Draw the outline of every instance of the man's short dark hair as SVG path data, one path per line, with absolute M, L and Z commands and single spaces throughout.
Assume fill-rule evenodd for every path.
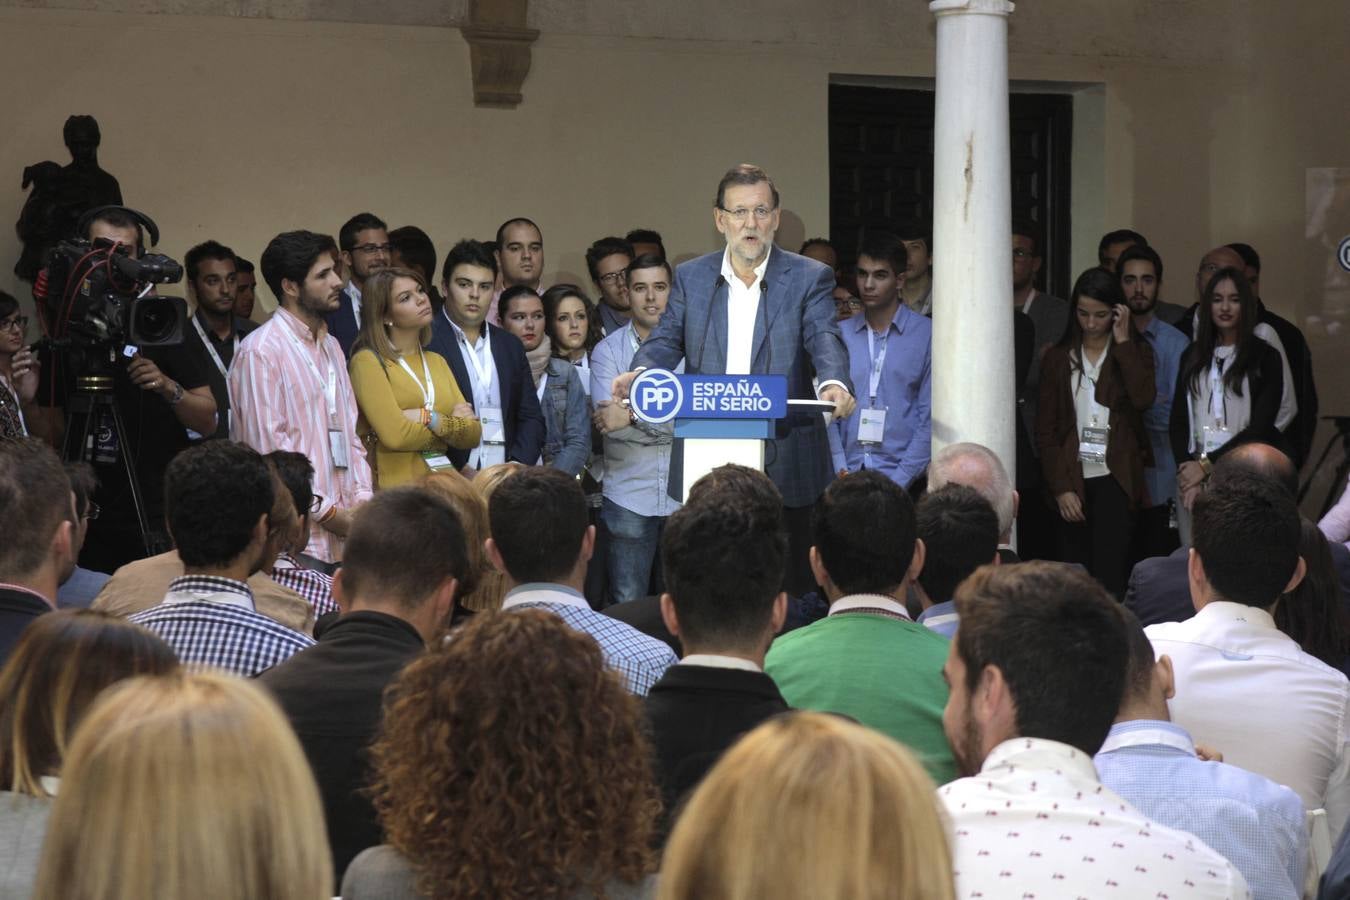
M 875 471 L 865 470 L 833 481 L 812 510 L 812 530 L 813 542 L 832 581 L 845 594 L 884 593 L 902 584 L 913 557 L 916 534 L 916 523 L 913 503 L 907 492 L 890 479 Z
M 864 256 L 887 263 L 891 266 L 893 274 L 899 276 L 904 274 L 908 268 L 907 252 L 902 240 L 892 233 L 879 231 L 865 233 L 859 244 L 856 256 L 860 259 Z
M 665 270 L 669 279 L 673 279 L 673 272 L 672 268 L 667 260 L 654 254 L 644 254 L 632 260 L 625 272 L 625 282 L 631 285 L 633 273 L 638 270 L 653 268 L 661 268 Z
M 805 255 L 808 249 L 815 246 L 821 246 L 829 249 L 837 254 L 837 251 L 831 241 L 823 237 L 810 238 L 803 242 L 798 251 L 798 255 Z
M 235 262 L 238 270 L 237 258 L 231 249 L 214 240 L 209 240 L 194 246 L 188 250 L 184 257 L 184 264 L 187 280 L 192 283 L 196 280 L 201 262 L 208 260 Z
M 72 520 L 71 485 L 61 460 L 51 448 L 34 437 L 0 441 L 0 522 L 4 522 L 4 537 L 0 541 L 0 581 L 9 582 L 16 581 L 39 570 L 47 559 L 52 540 L 62 522 Z
M 1121 611 L 1125 621 L 1129 655 L 1126 677 L 1126 683 L 1122 699 L 1122 705 L 1132 699 L 1142 699 L 1147 697 L 1152 688 L 1154 671 L 1156 664 L 1155 650 L 1145 632 L 1142 624 L 1133 612 L 1122 606 Z
M 715 201 L 715 206 L 720 209 L 725 209 L 723 204 L 725 191 L 729 186 L 751 186 L 762 183 L 767 183 L 771 189 L 772 204 L 775 209 L 780 205 L 780 196 L 772 180 L 764 169 L 751 164 L 740 164 L 727 171 L 722 177 L 718 185 Z
M 648 243 L 657 245 L 659 249 L 659 253 L 662 258 L 666 258 L 666 251 L 661 234 L 655 230 L 638 228 L 629 231 L 624 239 L 631 245 L 639 243 Z
M 82 517 L 88 512 L 90 502 L 99 485 L 99 481 L 93 468 L 88 462 L 66 462 L 65 467 L 71 490 L 75 497 L 75 508 L 76 514 Z
M 1013 221 L 1011 232 L 1013 236 L 1019 236 L 1029 239 L 1032 243 L 1032 256 L 1038 258 L 1043 257 L 1044 241 L 1044 229 L 1038 224 L 1029 220 L 1022 219 Z
M 415 609 L 449 577 L 464 580 L 469 570 L 466 536 L 454 508 L 441 496 L 413 485 L 379 491 L 373 499 L 359 508 L 344 546 L 342 574 L 343 586 L 357 599 L 373 594 L 394 600 L 407 610 Z
M 497 261 L 493 252 L 487 244 L 473 239 L 464 239 L 455 244 L 447 255 L 442 268 L 442 281 L 449 282 L 456 267 L 463 265 L 469 265 L 489 269 L 495 277 L 498 271 Z
M 303 284 L 310 269 L 323 253 L 331 253 L 336 263 L 338 248 L 331 236 L 303 230 L 282 233 L 272 239 L 263 252 L 260 262 L 264 280 L 278 301 L 282 300 L 284 293 L 282 285 L 283 280 L 290 280 L 297 284 Z
M 391 245 L 400 256 L 407 267 L 418 269 L 425 272 L 428 278 L 435 278 L 437 255 L 434 243 L 426 232 L 417 226 L 408 225 L 400 227 L 388 232 Z
M 933 249 L 932 226 L 931 219 L 923 218 L 915 218 L 905 222 L 896 223 L 894 233 L 904 242 L 922 240 L 927 252 L 931 257 Z
M 368 211 L 356 215 L 345 222 L 341 227 L 338 234 L 338 244 L 342 251 L 350 251 L 355 247 L 358 234 L 362 231 L 375 229 L 387 231 L 387 225 L 383 220 Z
M 534 228 L 539 235 L 542 242 L 542 231 L 538 225 L 531 219 L 526 217 L 513 217 L 503 222 L 497 230 L 494 239 L 495 249 L 502 249 L 506 230 L 509 226 L 520 223 L 526 224 Z
M 992 562 L 998 549 L 999 532 L 997 515 L 988 501 L 974 489 L 956 484 L 949 484 L 924 496 L 916 506 L 917 536 L 925 543 L 924 565 L 917 580 L 932 603 L 942 603 L 951 600 L 958 585 L 978 568 Z
M 1115 271 L 1118 276 L 1123 277 L 1124 271 L 1124 263 L 1132 261 L 1142 260 L 1152 264 L 1157 282 L 1163 281 L 1163 262 L 1156 250 L 1145 244 L 1136 244 L 1123 251 L 1116 261 Z
M 84 233 L 81 237 L 86 240 L 92 240 L 92 233 L 94 225 L 101 222 L 119 229 L 134 228 L 137 235 L 137 245 L 135 249 L 139 252 L 144 250 L 144 232 L 140 221 L 126 209 L 118 206 L 110 206 L 88 219 Z
M 1300 520 L 1294 497 L 1280 484 L 1249 472 L 1233 471 L 1211 480 L 1207 489 L 1198 496 L 1193 508 L 1193 548 L 1199 556 L 1209 583 L 1222 599 L 1264 609 L 1274 605 L 1295 572 L 1299 556 Z
M 632 244 L 628 241 L 622 238 L 611 236 L 596 240 L 586 251 L 585 260 L 591 278 L 594 282 L 599 283 L 599 274 L 597 268 L 598 262 L 611 255 L 620 254 L 627 256 L 630 261 L 634 258 L 635 254 Z
M 584 493 L 578 481 L 557 469 L 546 467 L 527 467 L 513 474 L 494 489 L 489 504 L 490 534 L 500 553 L 508 575 L 518 583 L 559 581 L 571 573 L 578 559 L 589 522 L 588 510 Z
M 1261 260 L 1259 255 L 1255 248 L 1248 244 L 1244 243 L 1231 243 L 1226 245 L 1230 249 L 1234 250 L 1242 259 L 1245 267 L 1253 270 L 1258 273 L 1261 271 Z
M 1135 246 L 1148 247 L 1148 241 L 1138 232 L 1128 229 L 1118 229 L 1105 233 L 1099 242 L 1098 251 L 1099 261 L 1103 259 L 1110 246 L 1129 241 Z
M 179 453 L 168 466 L 165 475 L 165 517 L 182 563 L 191 567 L 220 567 L 237 560 L 248 547 L 259 519 L 270 514 L 275 498 L 273 477 L 261 455 L 244 444 L 222 440 L 207 442 Z
M 1008 686 L 1015 710 L 1017 736 L 1054 740 L 1074 747 L 1091 756 L 1098 751 L 1116 716 L 1123 693 L 1129 646 L 1119 603 L 1095 580 L 1083 570 L 1060 563 L 1032 561 L 1015 565 L 982 567 L 960 585 L 955 594 L 955 607 L 960 619 L 954 645 L 965 668 L 965 684 L 972 697 L 987 666 L 997 667 Z
M 686 505 L 698 505 L 720 503 L 730 503 L 748 511 L 753 515 L 756 528 L 774 531 L 780 531 L 786 528 L 781 494 L 770 478 L 762 472 L 739 464 L 725 464 L 716 467 L 696 481 L 689 489 Z
M 235 259 L 237 268 L 238 271 L 242 273 L 252 273 L 255 271 L 255 267 L 254 263 L 247 259 L 236 255 Z
M 266 460 L 271 463 L 291 497 L 298 516 L 302 518 L 310 515 L 314 495 L 312 486 L 314 468 L 309 458 L 300 452 L 276 450 L 266 454 Z

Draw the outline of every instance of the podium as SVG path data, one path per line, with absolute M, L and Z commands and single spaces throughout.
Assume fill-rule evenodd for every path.
M 636 418 L 655 426 L 674 421 L 674 437 L 683 441 L 683 476 L 679 491 L 680 502 L 686 502 L 690 487 L 706 474 L 723 464 L 738 464 L 763 472 L 765 465 L 765 442 L 774 438 L 777 421 L 788 415 L 789 407 L 834 408 L 830 402 L 814 400 L 788 400 L 786 375 L 743 375 L 677 374 L 665 369 L 645 369 L 631 385 L 629 402 Z

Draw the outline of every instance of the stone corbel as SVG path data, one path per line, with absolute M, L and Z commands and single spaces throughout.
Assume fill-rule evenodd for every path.
M 528 0 L 470 0 L 469 19 L 460 29 L 469 46 L 475 106 L 515 108 L 523 99 L 521 88 L 531 66 L 531 45 L 539 38 L 539 31 L 525 26 Z

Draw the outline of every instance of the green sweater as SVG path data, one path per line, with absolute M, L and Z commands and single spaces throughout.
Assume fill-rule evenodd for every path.
M 844 714 L 902 743 L 915 753 L 938 786 L 956 779 L 957 770 L 941 721 L 949 692 L 941 674 L 948 652 L 949 640 L 926 627 L 909 621 L 862 613 L 840 613 L 778 637 L 769 650 L 764 666 L 791 707 Z

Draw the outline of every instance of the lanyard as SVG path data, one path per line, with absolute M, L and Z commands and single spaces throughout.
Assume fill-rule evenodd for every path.
M 871 328 L 867 327 L 869 354 L 871 361 L 871 368 L 869 378 L 869 399 L 872 405 L 875 405 L 886 355 L 889 333 L 889 324 L 886 331 L 880 338 L 880 350 L 879 355 L 874 345 L 875 334 Z
M 211 341 L 195 315 L 191 319 L 209 355 L 222 376 L 227 376 L 227 369 Z M 233 353 L 237 354 L 239 343 L 239 338 L 237 332 L 233 338 Z
M 327 409 L 331 425 L 337 424 L 337 373 L 325 346 L 322 350 L 328 369 L 328 375 L 326 383 L 316 364 L 312 355 L 296 335 L 288 323 L 281 323 L 285 326 L 281 329 L 287 336 L 295 347 L 318 382 L 324 387 Z
M 398 363 L 414 382 L 422 395 L 424 402 L 424 407 L 429 413 L 433 410 L 436 396 L 434 384 L 429 371 L 429 366 L 425 354 L 419 350 L 421 357 L 425 386 L 417 377 L 405 360 L 400 356 Z
M 479 405 L 487 404 L 490 399 L 490 391 L 494 362 L 488 329 L 489 325 L 485 321 L 481 327 L 480 339 L 486 351 L 486 359 L 481 359 L 476 348 L 468 343 L 467 338 L 462 329 L 455 325 L 456 335 L 461 347 L 468 349 L 467 357 L 476 375 L 476 385 L 482 393 Z M 447 320 L 454 324 L 447 313 L 445 313 Z

